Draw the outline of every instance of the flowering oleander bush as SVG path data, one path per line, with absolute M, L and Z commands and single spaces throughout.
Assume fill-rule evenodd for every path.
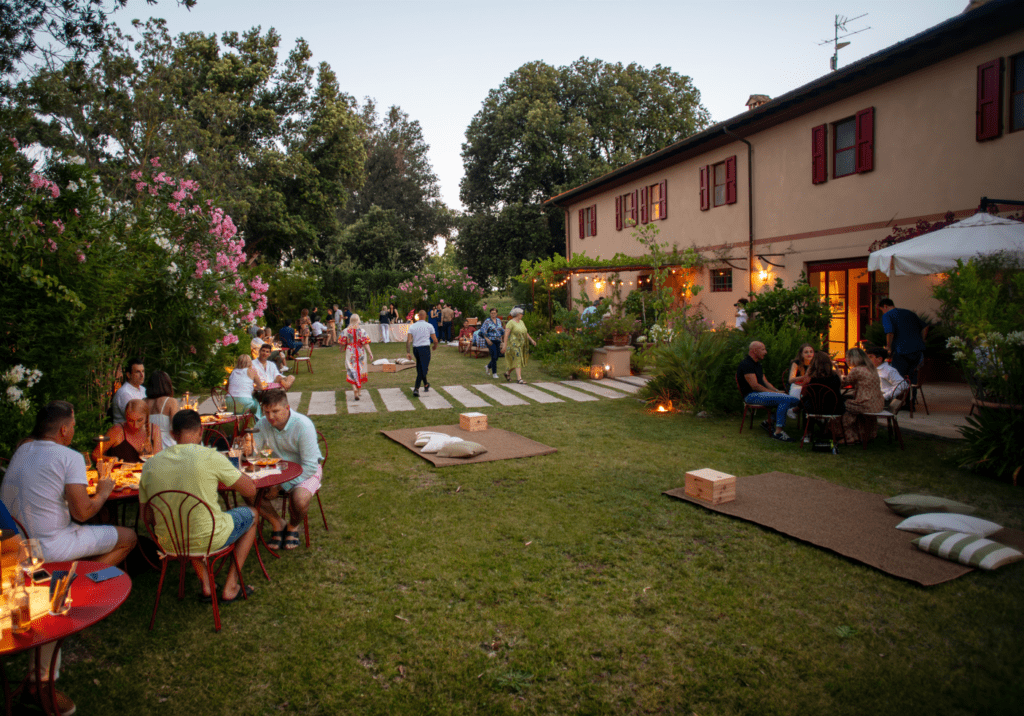
M 245 245 L 232 221 L 195 182 L 166 175 L 156 158 L 130 172 L 135 196 L 119 202 L 106 195 L 97 177 L 78 158 L 52 159 L 43 170 L 31 167 L 13 139 L 0 146 L 0 279 L 5 287 L 0 302 L 4 349 L 0 370 L 18 364 L 43 372 L 35 393 L 39 400 L 66 399 L 75 403 L 80 424 L 104 412 L 120 366 L 130 357 L 142 357 L 148 373 L 161 369 L 176 377 L 187 364 L 197 377 L 194 385 L 175 384 L 176 391 L 208 385 L 235 353 L 241 330 L 265 310 L 267 283 L 245 266 Z
M 30 398 L 31 390 L 38 382 L 43 375 L 40 371 L 26 368 L 21 365 L 15 365 L 0 374 L 0 423 L 9 427 L 0 433 L 0 455 L 10 455 L 18 438 L 30 431 L 34 421 L 34 401 Z
M 484 294 L 483 288 L 469 276 L 467 268 L 460 270 L 448 270 L 418 274 L 400 284 L 392 297 L 400 313 L 428 309 L 443 300 L 457 312 L 457 317 L 473 308 L 482 298 Z

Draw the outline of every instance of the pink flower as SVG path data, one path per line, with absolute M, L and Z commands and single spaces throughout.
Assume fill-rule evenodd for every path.
M 151 165 L 154 167 L 159 167 L 160 165 L 159 161 L 159 157 L 154 157 L 149 160 Z
M 77 258 L 79 262 L 79 263 L 83 263 L 86 261 L 86 257 L 83 252 L 78 252 L 77 254 Z
M 148 185 L 146 182 L 138 181 L 135 185 L 136 191 L 140 193 L 144 191 Z
M 17 139 L 13 137 L 9 137 L 8 139 L 11 143 L 15 149 L 19 149 L 20 147 L 19 143 Z
M 190 347 L 189 349 L 191 354 L 195 354 L 196 352 L 196 348 L 194 345 L 190 345 Z
M 53 220 L 52 223 L 57 229 L 59 235 L 64 234 L 65 226 L 62 221 L 58 220 Z
M 59 246 L 50 238 L 46 238 L 46 244 L 51 252 L 56 252 Z

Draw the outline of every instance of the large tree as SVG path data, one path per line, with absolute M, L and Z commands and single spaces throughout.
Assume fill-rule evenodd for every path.
M 23 101 L 37 119 L 33 138 L 51 150 L 81 156 L 100 173 L 108 190 L 116 196 L 129 196 L 134 189 L 132 169 L 157 157 L 170 172 L 198 181 L 207 190 L 216 194 L 242 230 L 250 251 L 272 261 L 320 255 L 339 230 L 338 209 L 363 179 L 362 127 L 353 99 L 339 90 L 335 74 L 325 62 L 313 69 L 309 46 L 300 38 L 283 63 L 278 58 L 279 34 L 254 28 L 244 33 L 226 32 L 221 37 L 191 32 L 171 38 L 162 19 L 135 25 L 140 34 L 135 42 L 115 29 L 111 40 L 90 62 L 78 60 L 40 71 L 19 86 Z
M 469 212 L 457 237 L 459 252 L 474 276 L 490 276 L 500 282 L 517 272 L 521 259 L 543 257 L 564 251 L 563 219 L 560 212 L 544 215 L 539 204 L 545 199 L 666 146 L 707 126 L 710 117 L 690 79 L 658 64 L 653 69 L 583 58 L 570 65 L 556 68 L 540 61 L 521 66 L 488 96 L 468 127 L 462 153 L 465 170 L 459 193 Z M 528 235 L 515 234 L 526 226 Z M 536 230 L 543 223 L 547 231 Z

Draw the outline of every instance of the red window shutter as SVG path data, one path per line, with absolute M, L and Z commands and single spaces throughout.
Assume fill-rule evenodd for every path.
M 621 231 L 623 227 L 622 204 L 622 196 L 616 196 L 615 203 L 615 212 L 616 230 Z
M 585 228 L 585 217 L 584 210 L 580 209 L 578 213 L 579 217 L 579 235 L 581 239 L 586 238 Z
M 637 226 L 639 218 L 639 191 L 634 189 L 633 196 L 633 201 L 631 211 L 631 218 L 633 222 L 633 226 Z
M 661 181 L 661 188 L 660 192 L 661 196 L 661 205 L 660 218 L 663 219 L 667 218 L 667 180 Z
M 1002 93 L 1002 80 L 1003 60 L 1001 57 L 978 66 L 976 125 L 976 141 L 982 141 L 999 137 L 1001 133 Z
M 873 170 L 873 155 L 874 107 L 859 111 L 856 115 L 856 142 L 855 171 L 859 173 Z
M 649 221 L 648 217 L 649 213 L 648 208 L 648 191 L 647 187 L 644 187 L 639 190 L 640 198 L 640 225 L 646 225 Z
M 726 204 L 734 204 L 737 200 L 736 173 L 736 156 L 734 155 L 726 159 L 725 165 L 726 173 L 726 182 L 725 186 L 726 200 Z
M 812 183 L 817 184 L 824 183 L 827 179 L 827 133 L 826 124 L 812 128 Z
M 596 217 L 597 209 L 597 205 L 595 204 L 591 206 L 590 236 L 597 236 L 597 221 Z
M 710 209 L 710 166 L 708 165 L 700 168 L 700 210 L 705 211 Z

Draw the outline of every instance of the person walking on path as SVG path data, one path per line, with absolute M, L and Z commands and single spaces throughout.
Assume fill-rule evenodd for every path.
M 381 329 L 383 343 L 390 343 L 390 333 L 391 313 L 388 306 L 382 306 L 379 316 L 379 322 Z
M 358 314 L 352 314 L 349 321 L 349 325 L 342 334 L 338 346 L 345 351 L 346 381 L 354 387 L 354 397 L 356 401 L 360 400 L 361 387 L 368 381 L 368 358 L 373 361 L 373 354 L 370 348 L 370 339 L 365 330 L 361 328 L 361 320 Z
M 510 378 L 511 371 L 515 370 L 517 383 L 524 383 L 521 372 L 528 362 L 528 352 L 526 348 L 527 340 L 535 346 L 536 342 L 529 334 L 526 326 L 522 319 L 523 309 L 516 307 L 510 313 L 508 322 L 506 326 L 500 351 L 505 355 L 507 369 L 504 375 L 507 382 Z
M 427 377 L 432 350 L 437 348 L 438 342 L 434 327 L 426 321 L 427 316 L 425 311 L 421 310 L 416 315 L 417 321 L 409 328 L 406 341 L 407 349 L 407 356 L 411 359 L 415 356 L 417 376 L 414 388 L 412 392 L 412 397 L 419 397 L 419 389 L 422 383 L 424 392 L 429 392 L 429 384 Z
M 504 328 L 498 314 L 497 309 L 492 308 L 489 313 L 489 317 L 484 321 L 479 330 L 481 334 L 484 338 L 490 354 L 490 360 L 485 368 L 485 371 L 489 377 L 497 378 L 497 364 L 500 354 L 500 346 L 503 341 L 504 335 Z

